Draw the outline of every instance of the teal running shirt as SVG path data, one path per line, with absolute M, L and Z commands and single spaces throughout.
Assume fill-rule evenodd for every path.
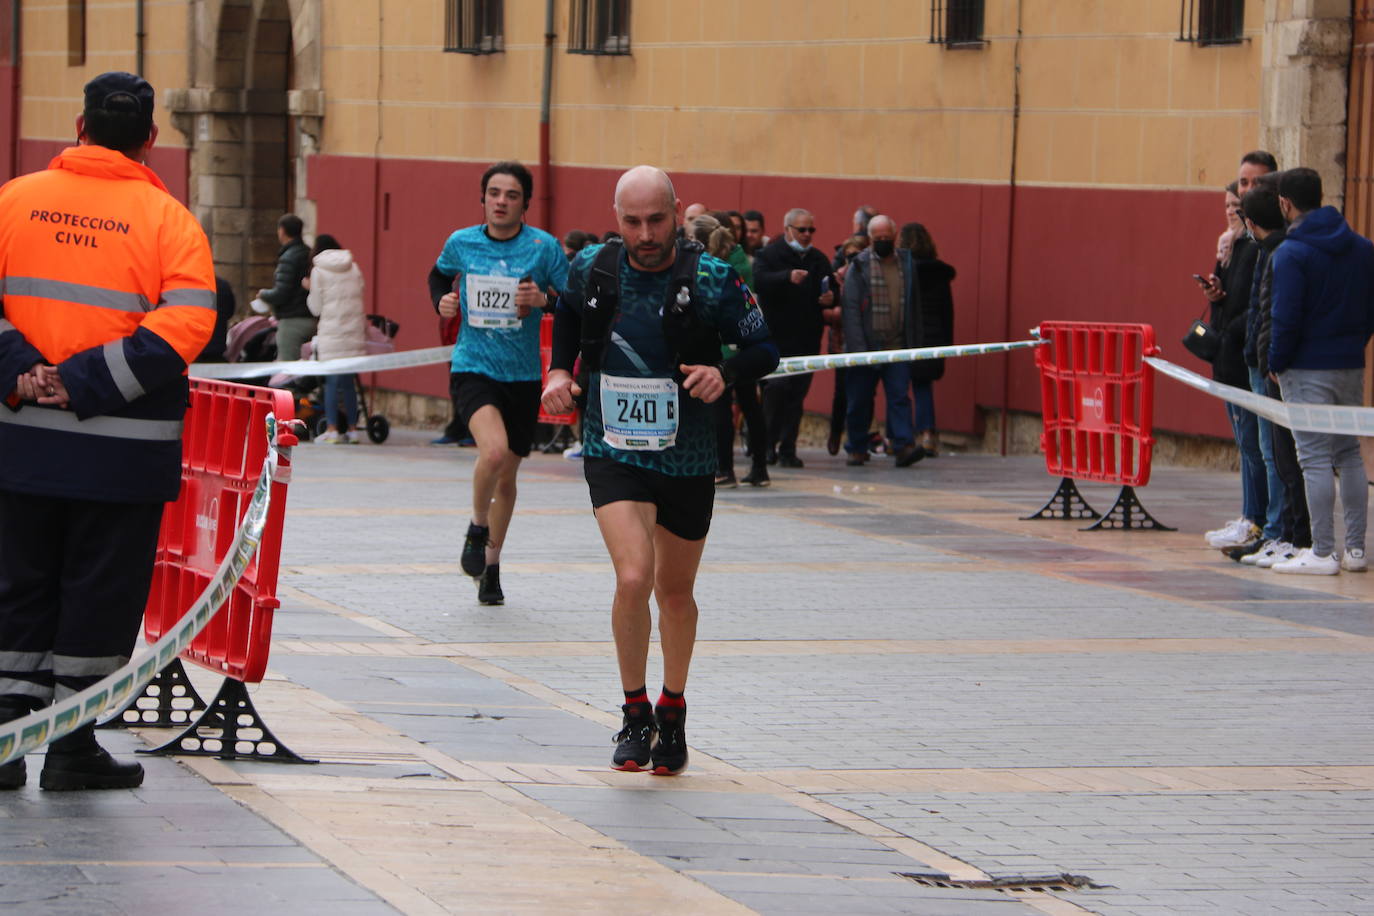
M 523 320 L 514 317 L 514 285 L 527 276 L 543 290 L 561 290 L 567 282 L 568 264 L 560 242 L 545 231 L 526 225 L 510 240 L 496 240 L 487 235 L 484 225 L 475 225 L 454 232 L 447 240 L 435 264 L 444 275 L 455 276 L 460 293 L 462 323 L 451 361 L 451 372 L 478 373 L 498 381 L 540 381 L 542 368 L 539 352 L 539 328 L 543 313 L 536 307 Z

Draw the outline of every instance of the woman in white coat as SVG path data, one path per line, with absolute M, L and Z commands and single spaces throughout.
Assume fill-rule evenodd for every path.
M 312 254 L 312 266 L 307 303 L 310 312 L 319 319 L 314 352 L 320 361 L 364 355 L 366 325 L 363 276 L 350 251 L 344 249 L 332 235 L 321 234 L 317 238 Z M 355 442 L 362 441 L 354 429 L 358 415 L 355 375 L 325 375 L 324 388 L 324 408 L 329 430 L 315 440 L 322 443 Z M 338 425 L 341 405 L 346 423 L 342 428 Z

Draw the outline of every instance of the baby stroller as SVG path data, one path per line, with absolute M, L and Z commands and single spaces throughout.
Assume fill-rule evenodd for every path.
M 365 344 L 367 356 L 393 352 L 395 348 L 394 339 L 400 324 L 381 315 L 371 314 L 366 316 L 367 322 Z M 381 444 L 388 438 L 390 429 L 389 420 L 384 416 L 371 411 L 367 391 L 362 382 L 361 374 L 354 374 L 354 382 L 356 387 L 361 429 L 365 429 L 370 442 Z M 324 414 L 322 385 L 311 385 L 308 393 L 314 393 L 307 401 L 311 416 L 306 422 L 312 436 L 322 435 L 328 429 L 328 419 Z M 302 346 L 301 359 L 312 358 L 313 342 Z M 343 429 L 343 417 L 339 416 L 337 425 Z M 274 376 L 272 387 L 281 387 Z
M 230 328 L 226 337 L 226 361 L 231 362 L 271 362 L 277 359 L 275 319 L 265 314 L 249 317 Z M 281 388 L 292 391 L 297 403 L 297 417 L 305 421 L 307 434 L 312 437 L 323 433 L 329 426 L 323 412 L 321 385 L 318 377 L 278 373 L 270 376 L 239 380 L 246 384 Z M 366 348 L 367 355 L 394 352 L 394 335 L 399 331 L 399 324 L 380 315 L 367 315 Z M 359 377 L 355 376 L 362 427 L 372 442 L 380 444 L 389 437 L 390 425 L 387 417 L 371 412 L 367 393 Z M 314 347 L 308 343 L 302 347 L 301 359 L 310 359 Z

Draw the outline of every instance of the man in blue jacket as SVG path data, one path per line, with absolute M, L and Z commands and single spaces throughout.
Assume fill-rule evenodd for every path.
M 1311 168 L 1296 168 L 1283 172 L 1279 180 L 1280 207 L 1289 226 L 1286 241 L 1271 254 L 1273 274 L 1269 366 L 1279 383 L 1284 402 L 1300 404 L 1361 405 L 1365 346 L 1374 331 L 1374 244 L 1352 231 L 1336 208 L 1322 205 L 1321 177 Z M 1311 518 L 1313 546 L 1272 567 L 1280 573 L 1335 575 L 1341 570 L 1360 573 L 1367 568 L 1365 553 L 1368 487 L 1357 436 L 1293 431 Z M 1345 527 L 1345 551 L 1339 560 L 1335 553 L 1334 524 L 1335 476 L 1338 472 Z

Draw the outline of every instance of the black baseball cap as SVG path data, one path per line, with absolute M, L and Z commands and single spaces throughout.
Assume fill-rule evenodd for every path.
M 87 112 L 101 110 L 116 112 L 138 111 L 150 123 L 153 115 L 155 94 L 153 87 L 143 78 L 131 73 L 119 71 L 110 71 L 97 76 L 84 86 L 84 107 Z

